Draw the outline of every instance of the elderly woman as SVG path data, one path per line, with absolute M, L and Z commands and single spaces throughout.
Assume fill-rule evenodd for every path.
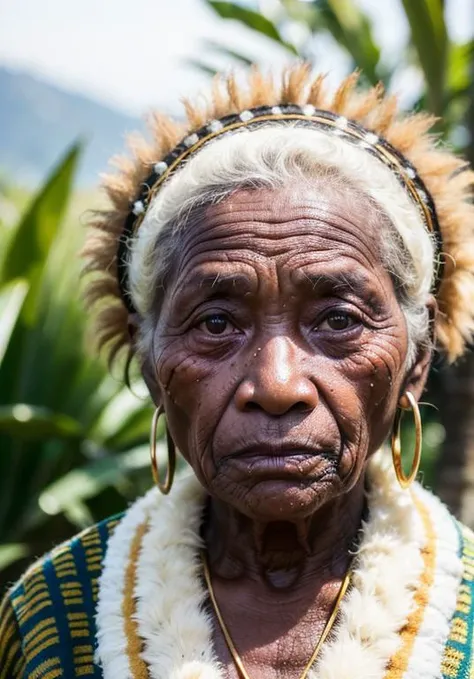
M 437 500 L 415 482 L 421 447 L 419 405 L 435 344 L 452 360 L 460 356 L 473 328 L 473 208 L 468 192 L 474 176 L 460 159 L 439 148 L 427 132 L 434 121 L 426 115 L 398 116 L 395 101 L 378 87 L 364 94 L 355 90 L 357 76 L 347 78 L 332 97 L 326 93 L 323 78 L 312 79 L 305 65 L 287 70 L 278 83 L 253 70 L 245 87 L 232 78 L 216 80 L 210 102 L 202 108 L 186 103 L 187 121 L 184 125 L 156 116 L 151 144 L 142 144 L 106 186 L 112 207 L 98 216 L 88 239 L 89 302 L 97 306 L 99 339 L 113 358 L 125 347 L 138 359 L 156 411 L 152 424 L 152 464 L 157 487 L 122 514 L 83 533 L 36 563 L 5 598 L 1 617 L 0 677 L 103 677 L 107 679 L 368 679 L 472 677 L 474 539 Z M 400 464 L 400 408 L 413 411 L 416 442 L 409 474 Z M 155 433 L 161 413 L 167 422 L 168 466 L 165 481 L 157 473 Z M 173 484 L 175 446 L 191 469 Z

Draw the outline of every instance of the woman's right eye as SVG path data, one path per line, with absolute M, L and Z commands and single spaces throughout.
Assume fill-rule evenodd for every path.
M 232 325 L 227 317 L 223 314 L 212 314 L 203 319 L 198 326 L 201 330 L 210 334 L 218 336 L 227 335 L 231 334 L 235 329 Z

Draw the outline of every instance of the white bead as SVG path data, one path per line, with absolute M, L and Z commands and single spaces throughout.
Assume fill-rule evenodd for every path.
M 307 116 L 312 116 L 314 115 L 316 110 L 315 107 L 309 104 L 303 106 L 302 109 L 303 114 Z
M 372 133 L 368 133 L 365 137 L 365 142 L 370 145 L 374 145 L 379 141 L 379 137 L 376 134 Z
M 194 133 L 184 139 L 183 142 L 185 146 L 189 148 L 196 144 L 199 140 L 198 134 Z
M 418 190 L 418 192 L 417 192 L 419 196 L 424 203 L 426 203 L 428 202 L 428 198 L 427 194 L 423 191 L 422 190 Z
M 409 178 L 414 179 L 415 179 L 416 175 L 416 174 L 415 170 L 411 167 L 407 167 L 406 166 L 405 171 Z
M 137 216 L 141 214 L 145 211 L 145 207 L 142 201 L 139 200 L 134 203 L 133 207 L 132 212 Z
M 251 120 L 254 116 L 252 112 L 247 110 L 245 110 L 239 114 L 239 117 L 242 122 L 247 122 Z
M 282 109 L 278 106 L 273 106 L 271 109 L 271 113 L 274 115 L 281 115 L 282 113 Z
M 214 133 L 218 132 L 223 129 L 223 125 L 220 121 L 216 120 L 214 120 L 209 123 L 208 128 L 209 132 Z
M 159 161 L 161 162 L 157 162 L 154 166 L 154 170 L 155 174 L 160 175 L 162 175 L 168 168 L 168 164 L 163 161 Z
M 348 124 L 348 119 L 342 116 L 338 118 L 337 119 L 335 123 L 338 128 L 342 129 L 346 129 Z

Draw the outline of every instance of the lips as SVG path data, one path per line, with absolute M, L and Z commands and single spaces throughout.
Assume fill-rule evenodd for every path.
M 241 450 L 231 455 L 232 463 L 246 474 L 256 477 L 266 477 L 274 479 L 285 479 L 299 477 L 317 476 L 328 470 L 328 460 L 334 461 L 335 456 L 327 452 L 295 444 L 291 445 L 277 444 L 273 446 L 265 443 Z

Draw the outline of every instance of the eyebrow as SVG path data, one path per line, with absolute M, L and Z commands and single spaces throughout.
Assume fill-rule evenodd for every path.
M 181 285 L 177 293 L 180 301 L 185 303 L 191 299 L 195 299 L 195 295 L 210 297 L 218 296 L 235 297 L 240 297 L 256 289 L 255 282 L 248 276 L 240 272 L 222 274 L 218 272 L 211 272 L 205 273 L 199 272 L 192 275 Z
M 325 292 L 331 292 L 339 295 L 351 295 L 356 297 L 369 305 L 375 312 L 381 312 L 383 308 L 383 304 L 382 300 L 367 277 L 362 274 L 354 272 L 346 272 L 342 271 L 335 273 L 324 273 L 318 274 L 302 271 L 295 273 L 295 283 L 300 286 L 305 287 L 310 287 L 315 292 L 322 294 Z

